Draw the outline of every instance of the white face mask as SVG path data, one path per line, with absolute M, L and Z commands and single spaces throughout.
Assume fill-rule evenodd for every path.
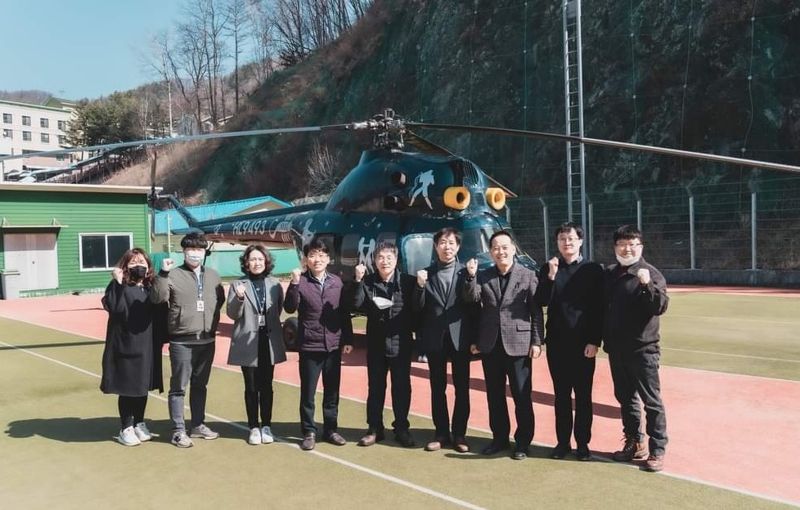
M 615 256 L 620 265 L 627 267 L 632 265 L 636 263 L 641 259 L 641 255 L 635 256 L 636 255 L 626 256 L 621 256 L 617 254 Z

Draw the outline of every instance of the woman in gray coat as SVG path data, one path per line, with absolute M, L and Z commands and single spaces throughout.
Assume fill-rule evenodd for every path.
M 227 300 L 227 314 L 234 322 L 228 359 L 228 364 L 241 366 L 245 384 L 244 399 L 250 432 L 248 442 L 253 445 L 272 443 L 274 439 L 271 429 L 273 394 L 272 384 L 275 364 L 287 361 L 281 332 L 280 315 L 283 305 L 283 290 L 279 280 L 269 276 L 274 266 L 269 250 L 259 245 L 249 245 L 240 258 L 244 278 L 231 283 Z M 259 408 L 262 427 L 259 428 Z

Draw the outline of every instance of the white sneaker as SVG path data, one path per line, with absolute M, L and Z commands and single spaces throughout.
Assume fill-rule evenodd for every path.
M 134 431 L 134 427 L 130 426 L 121 430 L 118 437 L 118 442 L 125 446 L 137 446 L 141 444 L 141 442 Z
M 201 424 L 192 428 L 191 431 L 190 436 L 196 438 L 202 438 L 206 440 L 213 440 L 218 438 L 219 434 L 208 427 L 204 424 Z
M 189 448 L 193 446 L 193 442 L 184 430 L 178 430 L 173 432 L 173 435 L 171 441 L 172 444 L 180 448 Z
M 250 429 L 250 435 L 249 433 L 248 443 L 252 445 L 257 445 L 262 443 L 262 435 L 261 430 L 257 427 Z
M 270 444 L 274 442 L 274 437 L 271 431 L 270 426 L 265 426 L 261 428 L 261 442 L 264 444 Z
M 139 422 L 134 427 L 134 431 L 136 436 L 140 442 L 144 442 L 152 440 L 152 435 L 147 426 L 144 422 Z

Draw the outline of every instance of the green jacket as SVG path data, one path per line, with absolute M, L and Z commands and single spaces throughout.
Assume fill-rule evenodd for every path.
M 202 267 L 203 284 L 202 291 L 203 311 L 197 311 L 199 286 L 196 273 L 184 264 L 169 271 L 160 271 L 156 277 L 150 295 L 151 301 L 155 303 L 169 303 L 168 320 L 168 333 L 171 341 L 180 336 L 195 336 L 195 340 L 184 338 L 179 339 L 180 343 L 206 343 L 213 341 L 220 318 L 220 311 L 225 301 L 224 289 L 219 274 L 213 269 Z

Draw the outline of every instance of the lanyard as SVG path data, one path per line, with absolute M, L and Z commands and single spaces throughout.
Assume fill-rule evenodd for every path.
M 203 298 L 204 275 L 204 271 L 201 267 L 199 274 L 195 273 L 197 280 L 197 294 L 198 300 L 202 300 Z
M 266 312 L 266 283 L 264 280 L 264 285 L 263 289 L 264 293 L 263 299 L 255 285 L 251 279 L 250 283 L 251 289 L 252 289 L 258 313 L 261 314 Z

